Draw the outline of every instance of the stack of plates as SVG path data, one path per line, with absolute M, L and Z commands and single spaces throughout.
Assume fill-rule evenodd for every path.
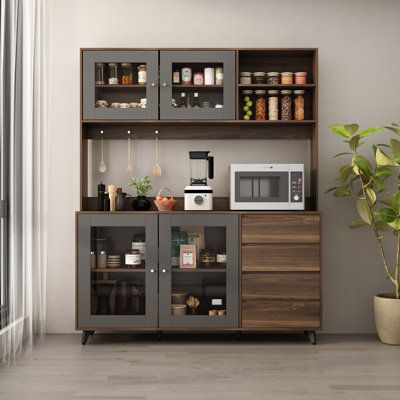
M 109 255 L 107 261 L 107 267 L 110 268 L 119 268 L 121 265 L 121 256 L 119 255 Z

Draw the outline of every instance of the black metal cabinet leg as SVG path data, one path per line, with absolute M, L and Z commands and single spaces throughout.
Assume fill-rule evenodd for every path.
M 94 334 L 94 331 L 83 331 L 82 334 L 81 341 L 82 345 L 85 345 L 87 342 L 88 338 Z
M 317 343 L 317 339 L 316 332 L 314 331 L 305 331 L 305 333 L 308 337 L 310 341 L 310 342 L 312 345 L 316 345 Z

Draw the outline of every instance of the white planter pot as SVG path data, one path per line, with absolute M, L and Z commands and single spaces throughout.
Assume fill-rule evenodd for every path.
M 400 299 L 396 299 L 391 295 L 382 294 L 374 296 L 374 305 L 375 325 L 379 338 L 383 343 L 395 345 L 400 345 Z

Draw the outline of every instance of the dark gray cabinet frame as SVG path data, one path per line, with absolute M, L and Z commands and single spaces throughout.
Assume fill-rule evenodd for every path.
M 160 238 L 159 259 L 159 295 L 160 299 L 159 308 L 159 328 L 210 328 L 217 327 L 234 328 L 239 326 L 239 283 L 238 246 L 239 240 L 238 231 L 239 215 L 227 215 L 197 214 L 181 215 L 159 214 L 159 234 Z M 226 227 L 226 248 L 227 256 L 226 287 L 226 316 L 191 315 L 175 316 L 171 315 L 171 272 L 171 226 L 211 226 Z M 167 270 L 163 274 L 162 270 Z
M 78 215 L 78 321 L 78 325 L 81 329 L 100 328 L 156 328 L 158 324 L 158 222 L 157 215 L 108 215 L 94 214 L 92 215 Z M 126 226 L 133 227 L 137 226 L 145 227 L 146 241 L 146 249 L 145 292 L 145 315 L 91 315 L 91 309 L 90 305 L 91 297 L 90 240 L 91 228 L 96 226 L 109 227 L 122 227 Z M 152 268 L 156 271 L 153 273 L 149 272 Z
M 160 51 L 160 119 L 235 119 L 235 51 L 206 51 L 202 50 L 190 51 L 181 50 L 183 51 Z M 224 108 L 220 109 L 210 108 L 207 109 L 203 108 L 188 109 L 174 108 L 171 105 L 172 91 L 172 63 L 223 63 L 224 82 L 223 87 L 223 104 Z M 198 92 L 202 91 L 201 85 Z
M 99 119 L 158 119 L 158 55 L 159 51 L 121 51 L 117 50 L 109 51 L 100 51 L 85 50 L 83 52 L 82 91 L 82 117 L 84 120 Z M 146 90 L 147 108 L 126 109 L 95 108 L 95 64 L 98 62 L 106 63 L 113 62 L 120 63 L 124 62 L 139 63 L 146 63 L 147 69 L 147 81 Z M 138 89 L 131 88 L 132 92 Z

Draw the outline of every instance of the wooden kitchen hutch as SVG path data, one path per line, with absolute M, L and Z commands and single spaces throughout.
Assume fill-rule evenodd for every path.
M 83 330 L 82 343 L 94 332 L 157 332 L 159 337 L 163 331 L 231 331 L 239 335 L 244 331 L 305 331 L 312 343 L 316 343 L 315 331 L 322 329 L 321 215 L 318 211 L 317 171 L 318 167 L 318 49 L 81 49 L 81 207 L 76 214 L 77 240 L 76 265 L 76 330 Z M 183 211 L 182 197 L 172 212 L 159 212 L 155 207 L 147 212 L 123 211 L 114 213 L 97 211 L 97 198 L 88 196 L 88 143 L 92 140 L 119 140 L 128 138 L 146 140 L 155 139 L 157 130 L 159 139 L 214 140 L 279 139 L 308 141 L 310 148 L 310 173 L 307 177 L 309 191 L 305 211 L 229 211 L 229 198 L 214 198 L 214 211 L 202 212 Z M 241 93 L 242 89 L 305 89 L 305 119 L 300 121 L 242 120 Z M 226 266 L 182 271 L 171 263 L 171 234 L 200 227 L 206 232 L 206 239 L 215 243 L 227 253 Z M 90 264 L 90 251 L 98 251 L 99 242 L 107 236 L 116 254 L 129 246 L 132 235 L 144 235 L 146 243 L 146 259 L 142 269 L 113 268 L 93 269 Z M 196 315 L 171 315 L 171 295 L 174 289 L 187 286 L 206 304 L 214 291 L 223 290 L 225 315 L 208 315 L 206 309 Z M 147 84 L 111 85 L 96 82 L 95 64 L 112 62 L 147 66 Z M 199 67 L 223 66 L 224 85 L 196 86 L 171 83 L 173 70 L 188 64 Z M 239 84 L 239 74 L 243 71 L 306 71 L 309 79 L 304 85 L 260 84 Z M 223 102 L 224 108 L 183 109 L 171 107 L 171 99 L 182 91 L 204 93 L 215 102 Z M 111 102 L 138 103 L 142 97 L 147 99 L 147 108 L 96 108 L 96 101 L 101 98 Z M 126 290 L 125 281 L 131 281 L 136 290 L 134 304 L 124 308 L 115 293 Z

